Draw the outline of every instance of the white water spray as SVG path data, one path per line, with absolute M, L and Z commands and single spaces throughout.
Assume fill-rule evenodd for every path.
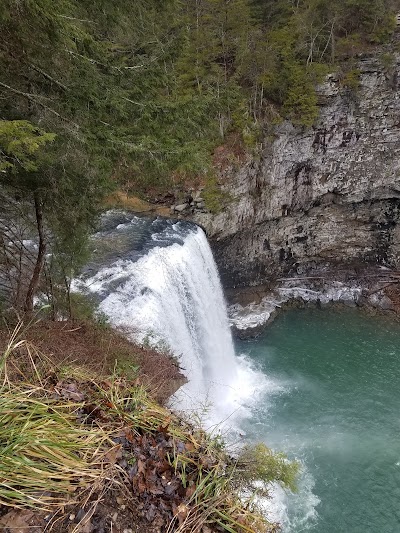
M 204 232 L 199 228 L 179 223 L 167 225 L 154 233 L 147 231 L 150 225 L 142 219 L 134 218 L 116 226 L 112 231 L 98 234 L 98 244 L 107 241 L 107 249 L 116 249 L 119 257 L 103 262 L 94 274 L 77 285 L 94 293 L 100 301 L 100 308 L 114 326 L 122 327 L 133 340 L 169 349 L 179 360 L 189 381 L 172 397 L 173 407 L 180 411 L 193 410 L 201 414 L 204 425 L 209 428 L 217 424 L 225 430 L 229 428 L 240 428 L 242 417 L 250 414 L 247 408 L 261 400 L 264 409 L 269 402 L 269 398 L 282 392 L 282 385 L 253 369 L 246 358 L 235 355 L 224 298 L 216 266 Z M 278 519 L 285 527 L 285 531 L 292 531 L 287 511 L 287 497 L 281 489 L 276 489 L 273 500 L 265 501 L 265 511 L 272 520 Z M 129 239 L 137 234 L 140 241 L 140 229 L 146 226 L 145 250 L 132 251 Z M 209 408 L 202 413 L 204 407 Z
M 109 267 L 102 269 L 85 283 L 86 287 L 101 296 L 100 308 L 109 318 L 113 325 L 123 327 L 137 340 L 166 347 L 178 356 L 188 381 L 174 397 L 174 404 L 179 410 L 207 408 L 206 422 L 211 425 L 229 419 L 237 419 L 238 415 L 243 413 L 243 404 L 248 402 L 254 394 L 255 373 L 246 364 L 235 356 L 224 297 L 215 263 L 204 232 L 199 228 L 193 228 L 183 239 L 183 244 L 174 243 L 167 246 L 156 246 L 137 261 L 123 259 L 117 261 Z M 160 236 L 154 235 L 153 240 L 157 241 Z M 161 241 L 165 241 L 165 235 L 161 235 Z

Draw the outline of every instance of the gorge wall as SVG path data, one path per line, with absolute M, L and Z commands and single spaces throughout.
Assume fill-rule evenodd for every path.
M 223 187 L 232 199 L 226 209 L 217 215 L 198 213 L 195 218 L 208 232 L 225 287 L 254 285 L 264 283 L 280 275 L 289 273 L 300 274 L 312 271 L 316 266 L 355 265 L 365 262 L 395 266 L 400 262 L 400 60 L 399 47 L 399 33 L 390 49 L 363 55 L 359 60 L 360 85 L 355 91 L 344 87 L 337 75 L 329 75 L 318 89 L 320 116 L 315 126 L 309 129 L 294 127 L 290 122 L 284 122 L 274 129 L 273 136 L 264 141 L 259 160 L 250 158 L 243 164 L 225 169 L 222 177 Z

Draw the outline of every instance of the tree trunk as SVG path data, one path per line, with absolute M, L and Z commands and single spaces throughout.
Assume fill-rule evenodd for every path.
M 46 286 L 47 298 L 50 303 L 51 307 L 51 318 L 54 322 L 56 319 L 56 297 L 55 297 L 53 281 L 52 276 L 51 264 L 49 265 L 47 261 L 45 261 L 43 270 L 44 272 Z
M 46 249 L 46 245 L 43 224 L 43 210 L 42 201 L 38 192 L 34 192 L 34 200 L 36 220 L 38 235 L 38 253 L 33 273 L 27 291 L 24 310 L 26 314 L 31 314 L 33 310 L 33 299 L 39 284 L 41 274 L 43 269 Z
M 67 295 L 67 299 L 69 316 L 70 319 L 73 320 L 72 299 L 71 301 L 71 277 L 69 280 L 65 274 L 64 276 L 64 282 L 66 290 Z

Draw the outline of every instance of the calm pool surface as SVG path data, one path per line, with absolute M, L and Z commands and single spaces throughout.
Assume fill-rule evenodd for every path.
M 351 309 L 342 311 L 322 310 L 295 310 L 282 314 L 258 339 L 237 342 L 237 351 L 246 354 L 268 377 L 269 386 L 253 411 L 252 417 L 245 422 L 248 438 L 256 440 L 263 440 L 271 447 L 285 451 L 290 458 L 296 458 L 303 463 L 298 495 L 277 494 L 277 512 L 286 532 L 310 531 L 317 533 L 400 533 L 400 324 L 388 317 L 372 317 Z

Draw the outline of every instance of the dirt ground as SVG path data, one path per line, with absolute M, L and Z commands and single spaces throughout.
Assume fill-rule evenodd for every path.
M 185 380 L 178 363 L 174 358 L 146 347 L 140 346 L 129 341 L 121 332 L 89 322 L 79 321 L 36 321 L 22 328 L 18 338 L 26 340 L 32 347 L 33 351 L 38 352 L 38 358 L 43 356 L 56 368 L 79 367 L 95 376 L 106 377 L 116 372 L 131 379 L 136 377 L 145 386 L 148 391 L 158 402 L 163 403 L 183 384 Z M 4 351 L 10 337 L 10 330 L 4 327 L 0 331 L 0 354 Z

